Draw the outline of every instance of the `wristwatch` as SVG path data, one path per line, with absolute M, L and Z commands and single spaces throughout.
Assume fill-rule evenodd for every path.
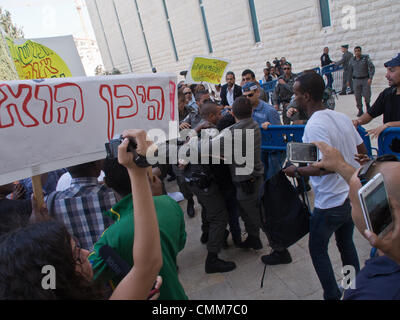
M 298 168 L 296 165 L 295 170 L 295 174 L 294 172 L 295 178 L 300 178 L 301 176 L 299 170 L 298 172 Z
M 133 153 L 134 155 L 134 156 L 133 160 L 138 167 L 145 168 L 151 166 L 148 162 L 145 156 L 138 154 L 135 149 Z

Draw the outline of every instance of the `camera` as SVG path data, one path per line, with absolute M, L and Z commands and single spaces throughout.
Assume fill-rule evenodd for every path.
M 281 62 L 282 61 L 277 59 L 279 58 L 275 58 L 275 60 L 273 60 L 273 64 L 277 67 L 279 67 Z
M 129 137 L 129 142 L 128 146 L 127 151 L 133 153 L 133 160 L 137 166 L 144 168 L 145 168 L 151 165 L 147 161 L 146 157 L 141 155 L 136 152 L 137 147 L 137 143 L 135 139 L 133 137 Z M 110 140 L 108 143 L 105 143 L 105 147 L 107 154 L 107 158 L 112 159 L 118 159 L 118 147 L 122 142 L 124 139 L 121 134 L 120 138 Z

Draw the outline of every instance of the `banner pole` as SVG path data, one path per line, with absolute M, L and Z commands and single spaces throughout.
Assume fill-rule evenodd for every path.
M 43 207 L 45 205 L 41 179 L 41 175 L 35 175 L 37 176 L 32 176 L 32 180 L 33 194 L 39 208 Z

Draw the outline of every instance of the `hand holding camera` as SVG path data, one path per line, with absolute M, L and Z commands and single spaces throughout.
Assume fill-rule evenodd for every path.
M 153 141 L 150 141 L 147 137 L 147 133 L 143 130 L 131 129 L 129 130 L 125 130 L 119 138 L 111 140 L 109 143 L 106 143 L 107 157 L 114 158 L 118 158 L 119 163 L 127 168 L 145 168 L 150 166 L 146 158 L 146 155 L 150 148 L 155 149 L 156 147 Z

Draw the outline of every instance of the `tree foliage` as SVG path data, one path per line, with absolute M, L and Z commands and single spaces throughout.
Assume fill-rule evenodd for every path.
M 17 26 L 12 22 L 11 15 L 9 11 L 4 9 L 0 7 L 0 25 L 3 29 L 6 35 L 9 37 L 14 39 L 19 38 L 23 38 L 24 36 L 23 30 Z

